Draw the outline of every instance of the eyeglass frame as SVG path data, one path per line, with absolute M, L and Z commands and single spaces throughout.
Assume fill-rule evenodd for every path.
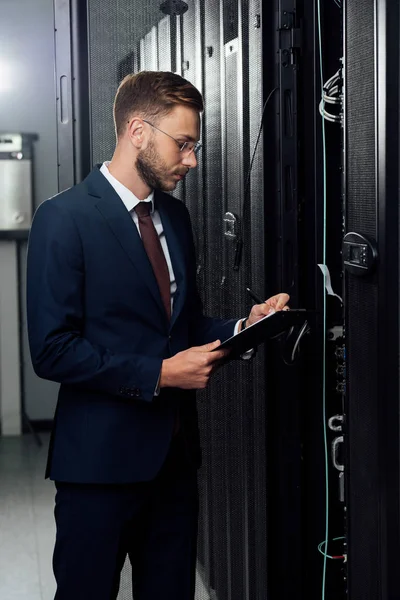
M 144 119 L 142 119 L 144 123 L 149 125 L 158 131 L 166 135 L 175 141 L 179 148 L 179 152 L 184 152 L 189 144 L 193 143 L 193 146 L 187 153 L 187 157 L 193 152 L 196 157 L 202 147 L 202 143 L 199 141 L 192 143 L 187 141 L 182 143 L 177 140 L 172 136 L 166 132 L 157 127 L 150 122 Z

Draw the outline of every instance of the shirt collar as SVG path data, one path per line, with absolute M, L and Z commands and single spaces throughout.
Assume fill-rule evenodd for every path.
M 109 182 L 121 199 L 125 206 L 128 211 L 131 212 L 141 200 L 136 197 L 130 190 L 119 181 L 110 173 L 108 167 L 111 161 L 105 161 L 101 166 L 100 170 L 103 175 Z M 153 213 L 155 209 L 154 204 L 154 191 L 153 189 L 149 196 L 145 199 L 143 201 L 151 203 L 151 208 L 150 212 Z

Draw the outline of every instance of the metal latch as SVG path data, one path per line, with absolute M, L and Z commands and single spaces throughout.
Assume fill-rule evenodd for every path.
M 228 238 L 232 240 L 236 240 L 238 236 L 238 229 L 239 229 L 237 216 L 231 212 L 226 212 L 223 219 L 224 223 L 224 235 Z

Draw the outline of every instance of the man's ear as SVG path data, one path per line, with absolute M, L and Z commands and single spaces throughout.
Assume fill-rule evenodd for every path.
M 142 149 L 143 145 L 146 141 L 145 139 L 146 135 L 144 129 L 144 124 L 141 118 L 135 117 L 130 121 L 128 125 L 127 134 L 131 142 L 138 150 Z

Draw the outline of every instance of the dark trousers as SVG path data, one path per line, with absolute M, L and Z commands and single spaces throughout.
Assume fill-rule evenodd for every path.
M 53 565 L 57 586 L 55 600 L 114 600 L 118 594 L 121 570 L 128 554 L 132 567 L 132 580 L 134 600 L 194 600 L 198 506 L 197 472 L 186 458 L 178 439 L 174 441 L 164 466 L 154 481 L 122 485 L 77 484 L 57 482 L 55 514 L 57 531 Z

